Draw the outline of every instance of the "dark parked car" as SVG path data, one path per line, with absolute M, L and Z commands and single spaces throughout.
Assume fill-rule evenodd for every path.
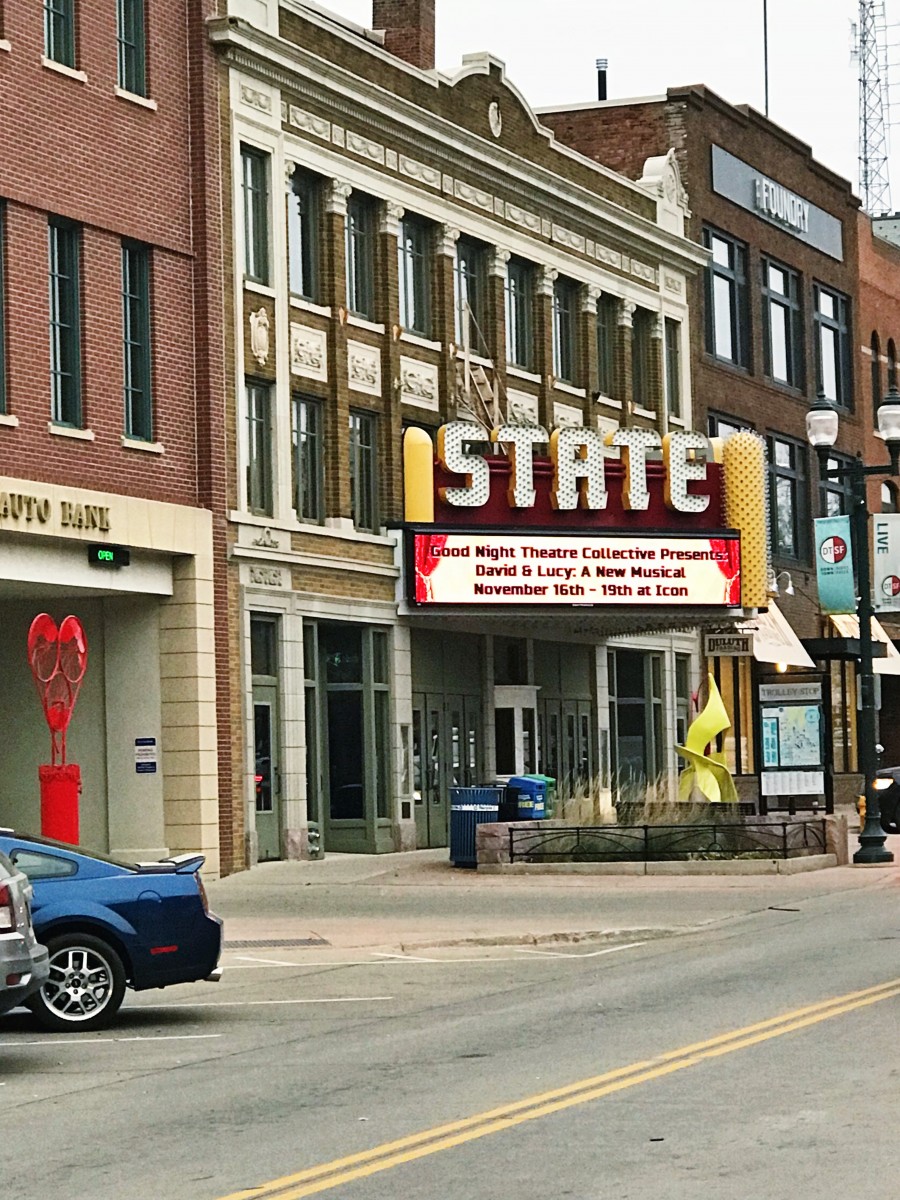
M 204 861 L 203 855 L 180 855 L 156 863 L 129 864 L 85 849 L 0 829 L 0 851 L 27 875 L 33 887 L 33 918 L 35 933 L 49 951 L 49 979 L 27 1002 L 43 1025 L 52 1030 L 92 1030 L 108 1026 L 121 1005 L 126 986 L 140 990 L 219 977 L 218 961 L 222 942 L 222 922 L 210 912 L 199 871 Z
M 891 784 L 884 790 L 879 790 L 878 794 L 879 806 L 881 815 L 880 820 L 883 831 L 889 834 L 895 834 L 900 833 L 900 767 L 890 767 L 877 770 L 877 776 L 881 779 L 891 779 Z
M 21 1004 L 45 982 L 49 972 L 48 952 L 37 940 L 33 927 L 31 913 L 32 887 L 25 875 L 0 852 L 0 1014 Z

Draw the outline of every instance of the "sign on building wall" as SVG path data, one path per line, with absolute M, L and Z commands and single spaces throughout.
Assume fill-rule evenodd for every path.
M 582 604 L 709 607 L 714 606 L 736 607 L 740 605 L 740 539 L 736 533 L 724 533 L 716 537 L 653 537 L 578 534 L 411 531 L 410 601 L 416 604 L 466 605 L 471 604 Z
M 714 191 L 771 224 L 776 225 L 800 240 L 839 261 L 843 261 L 842 223 L 837 218 L 717 145 L 712 148 L 712 185 Z

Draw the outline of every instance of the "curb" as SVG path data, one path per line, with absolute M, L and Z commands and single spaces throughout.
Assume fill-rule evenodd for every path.
M 409 942 L 400 942 L 400 948 L 405 951 L 430 948 L 475 947 L 560 944 L 573 944 L 601 942 L 618 943 L 634 940 L 646 941 L 659 939 L 690 931 L 693 927 L 674 927 L 638 928 L 626 930 L 593 930 L 557 932 L 542 934 L 530 933 Z
M 640 862 L 556 863 L 505 863 L 479 864 L 478 872 L 490 875 L 521 876 L 559 875 L 630 876 L 686 876 L 729 875 L 734 876 L 789 875 L 833 868 L 839 865 L 835 854 L 822 854 L 787 859 L 680 861 Z

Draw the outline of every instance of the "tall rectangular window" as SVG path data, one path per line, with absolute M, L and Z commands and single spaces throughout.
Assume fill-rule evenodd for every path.
M 248 511 L 271 517 L 273 509 L 271 405 L 271 387 L 266 384 L 248 381 L 246 389 L 247 437 L 246 489 Z
M 765 258 L 762 264 L 762 292 L 765 374 L 774 381 L 798 389 L 804 388 L 803 371 L 804 354 L 803 343 L 803 327 L 800 297 L 800 278 L 797 272 Z
M 118 83 L 120 88 L 134 95 L 146 96 L 146 52 L 144 0 L 117 0 Z
M 819 382 L 824 389 L 826 396 L 841 408 L 852 410 L 852 383 L 849 323 L 849 298 L 841 293 L 816 285 L 814 290 L 815 304 L 814 320 L 816 331 L 816 345 Z
M 304 396 L 294 395 L 292 409 L 292 436 L 294 504 L 298 519 L 302 521 L 320 523 L 324 520 L 324 463 L 323 440 L 323 408 L 321 402 Z
M 805 444 L 777 435 L 770 435 L 768 439 L 770 524 L 772 532 L 773 557 L 795 561 L 808 561 L 810 528 L 808 487 L 807 448 Z
M 51 219 L 48 226 L 49 244 L 49 305 L 50 327 L 51 419 L 57 423 L 80 428 L 82 422 L 81 399 L 80 328 L 80 234 L 76 227 Z
M 748 369 L 750 365 L 750 334 L 747 279 L 747 248 L 745 244 L 724 234 L 707 228 L 703 230 L 704 245 L 712 251 L 712 259 L 706 272 L 706 349 L 717 358 Z
M 74 0 L 44 0 L 44 53 L 46 58 L 72 68 L 76 66 L 75 53 L 75 21 Z
M 122 277 L 125 432 L 127 436 L 148 441 L 153 441 L 153 421 L 151 387 L 150 306 L 149 283 L 149 253 L 147 247 L 125 242 L 122 246 Z
M 486 291 L 485 248 L 483 244 L 466 237 L 460 237 L 457 242 L 454 275 L 455 323 L 455 337 L 458 344 L 463 346 L 467 337 L 470 350 L 478 354 L 489 354 L 485 339 Z
M 431 313 L 430 294 L 433 230 L 429 223 L 415 216 L 405 216 L 401 224 L 398 243 L 399 293 L 399 315 L 401 325 L 408 331 L 427 338 L 431 333 Z
M 320 225 L 320 206 L 321 184 L 319 178 L 308 172 L 298 169 L 294 173 L 289 186 L 287 199 L 288 209 L 289 286 L 292 293 L 315 302 L 319 296 L 319 262 L 321 242 Z
M 5 322 L 6 299 L 5 284 L 5 248 L 6 244 L 5 231 L 5 210 L 0 204 L 0 413 L 7 413 L 6 366 Z
M 346 224 L 346 264 L 347 304 L 351 312 L 368 319 L 375 319 L 374 277 L 375 267 L 375 202 L 368 196 L 354 192 L 348 198 Z
M 554 282 L 553 297 L 553 372 L 556 379 L 569 383 L 575 383 L 577 372 L 577 322 L 578 286 L 573 280 L 561 277 Z
M 670 416 L 678 418 L 682 417 L 681 363 L 681 323 L 666 316 L 664 324 L 664 338 L 666 401 L 667 411 Z
M 376 532 L 379 526 L 376 459 L 377 449 L 377 418 L 372 414 L 351 409 L 349 417 L 349 449 L 350 459 L 349 466 L 351 497 L 351 508 L 354 525 L 358 529 Z
M 513 257 L 508 263 L 505 290 L 506 357 L 508 363 L 525 370 L 533 370 L 533 340 L 532 323 L 533 301 L 533 269 L 531 264 L 522 259 Z
M 638 307 L 633 314 L 632 325 L 632 397 L 634 405 L 649 410 L 655 408 L 652 386 L 651 356 L 653 349 L 652 331 L 657 318 L 656 314 L 646 309 Z
M 613 295 L 605 293 L 598 298 L 596 317 L 598 372 L 598 390 L 600 395 L 613 399 L 615 386 L 615 350 L 619 300 Z
M 846 455 L 835 453 L 826 459 L 826 470 L 842 469 L 848 473 L 841 478 L 823 479 L 820 485 L 822 500 L 822 508 L 827 516 L 849 514 L 852 510 L 853 490 L 849 475 L 853 459 Z
M 241 148 L 244 232 L 244 274 L 247 279 L 265 285 L 269 283 L 268 177 L 269 173 L 269 156 L 263 152 L 247 146 Z

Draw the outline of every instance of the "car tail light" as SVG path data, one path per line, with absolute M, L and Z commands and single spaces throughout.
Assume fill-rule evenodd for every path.
M 0 886 L 0 932 L 8 932 L 16 929 L 17 925 L 15 909 L 12 894 L 8 885 L 4 884 Z
M 198 872 L 195 876 L 204 912 L 208 915 L 209 913 L 209 906 L 207 894 L 201 877 Z

